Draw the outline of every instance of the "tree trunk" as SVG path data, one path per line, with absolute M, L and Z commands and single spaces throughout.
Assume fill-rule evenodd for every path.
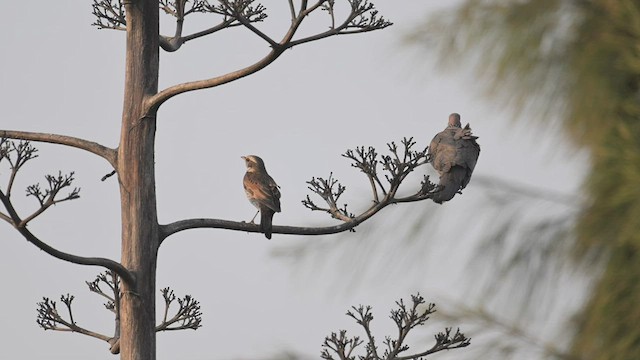
M 155 113 L 143 118 L 143 105 L 145 98 L 157 92 L 159 63 L 159 51 L 158 4 L 157 0 L 125 0 L 127 28 L 125 89 L 120 145 L 118 151 L 118 173 L 120 186 L 122 227 L 122 264 L 133 273 L 136 281 L 133 287 L 128 284 L 123 284 L 121 306 L 121 329 L 120 348 L 122 360 L 155 360 L 156 339 L 155 334 L 155 283 L 157 252 L 159 243 L 155 188 L 154 147 L 156 123 Z

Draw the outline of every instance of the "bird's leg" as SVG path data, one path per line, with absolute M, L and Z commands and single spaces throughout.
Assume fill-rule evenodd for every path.
M 255 220 L 256 217 L 260 211 L 258 210 L 254 216 L 251 220 L 250 222 L 251 224 L 255 224 L 254 220 Z

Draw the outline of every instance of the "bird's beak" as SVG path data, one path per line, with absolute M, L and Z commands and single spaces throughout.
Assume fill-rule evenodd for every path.
M 242 159 L 245 160 L 246 160 L 246 157 L 245 156 L 241 156 Z

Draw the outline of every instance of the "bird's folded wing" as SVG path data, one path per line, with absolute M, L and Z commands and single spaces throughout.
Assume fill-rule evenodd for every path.
M 271 178 L 266 176 L 262 176 L 259 174 L 251 173 L 247 173 L 245 187 L 252 195 L 254 201 L 258 202 L 258 203 L 271 209 L 276 212 L 280 212 L 280 200 L 279 202 L 280 193 L 276 186 L 272 186 L 271 183 L 275 184 Z

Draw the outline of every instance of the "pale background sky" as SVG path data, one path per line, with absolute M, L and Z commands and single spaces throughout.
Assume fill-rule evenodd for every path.
M 330 171 L 348 187 L 343 199 L 357 213 L 368 207 L 369 183 L 339 155 L 349 148 L 371 144 L 383 153 L 386 142 L 414 136 L 422 148 L 445 126 L 448 113 L 460 112 L 463 123 L 470 122 L 483 148 L 476 172 L 573 194 L 578 189 L 585 165 L 569 155 L 557 136 L 510 123 L 507 115 L 473 91 L 477 81 L 468 74 L 439 74 L 424 54 L 410 49 L 401 40 L 405 34 L 444 2 L 377 0 L 379 12 L 397 25 L 379 32 L 330 38 L 296 47 L 261 72 L 222 87 L 178 96 L 165 104 L 159 112 L 156 154 L 158 209 L 161 224 L 196 216 L 246 221 L 255 213 L 240 185 L 245 168 L 240 155 L 259 154 L 282 189 L 282 213 L 275 215 L 274 224 L 327 225 L 336 222 L 324 214 L 308 212 L 300 202 L 307 193 L 305 182 L 313 176 L 327 177 Z M 260 359 L 287 349 L 318 358 L 323 337 L 340 328 L 358 331 L 344 314 L 352 304 L 373 304 L 378 339 L 394 332 L 387 315 L 395 299 L 420 291 L 430 302 L 442 298 L 464 299 L 466 280 L 474 276 L 463 267 L 478 230 L 456 215 L 478 203 L 482 189 L 472 181 L 467 190 L 434 214 L 438 224 L 420 236 L 432 243 L 430 251 L 407 258 L 381 249 L 393 249 L 418 215 L 439 207 L 430 202 L 391 207 L 357 229 L 358 233 L 317 237 L 295 237 L 276 234 L 270 242 L 261 235 L 219 230 L 190 230 L 167 239 L 160 249 L 157 289 L 170 285 L 179 295 L 190 294 L 201 302 L 204 320 L 202 329 L 158 334 L 158 359 Z M 0 25 L 3 54 L 0 59 L 0 128 L 57 133 L 85 138 L 112 147 L 117 146 L 123 90 L 124 32 L 93 29 L 90 2 L 14 1 L 3 4 L 4 17 Z M 74 316 L 79 325 L 111 335 L 112 315 L 103 308 L 101 298 L 87 291 L 85 283 L 103 269 L 75 265 L 55 260 L 31 245 L 5 222 L 0 225 L 0 267 L 2 324 L 0 332 L 3 359 L 113 359 L 105 342 L 77 334 L 43 331 L 35 324 L 37 303 L 44 295 L 57 300 L 66 292 L 76 295 Z M 51 208 L 29 226 L 36 235 L 58 249 L 80 255 L 120 258 L 118 190 L 115 177 L 101 183 L 100 178 L 111 170 L 106 162 L 88 153 L 58 146 L 37 144 L 41 155 L 21 171 L 13 197 L 23 215 L 33 210 L 36 200 L 23 198 L 23 188 L 43 179 L 44 173 L 75 170 L 81 199 Z M 236 28 L 185 44 L 178 53 L 161 53 L 160 89 L 176 83 L 223 74 L 257 61 L 269 50 L 265 43 L 247 30 Z M 306 257 L 303 265 L 274 257 L 272 252 L 307 242 L 316 244 L 319 252 L 337 248 L 327 256 Z M 278 39 L 288 22 L 286 2 L 265 1 L 270 16 L 262 27 Z M 186 21 L 186 32 L 205 25 L 203 17 Z M 326 24 L 309 22 L 310 31 L 324 31 Z M 170 18 L 162 17 L 164 33 L 172 33 Z M 433 331 L 415 335 L 415 341 L 430 339 Z M 7 168 L 1 167 L 0 184 L 7 184 Z M 449 324 L 435 319 L 436 328 L 463 324 Z M 357 245 L 338 248 L 339 242 Z M 158 314 L 162 300 L 158 291 Z

